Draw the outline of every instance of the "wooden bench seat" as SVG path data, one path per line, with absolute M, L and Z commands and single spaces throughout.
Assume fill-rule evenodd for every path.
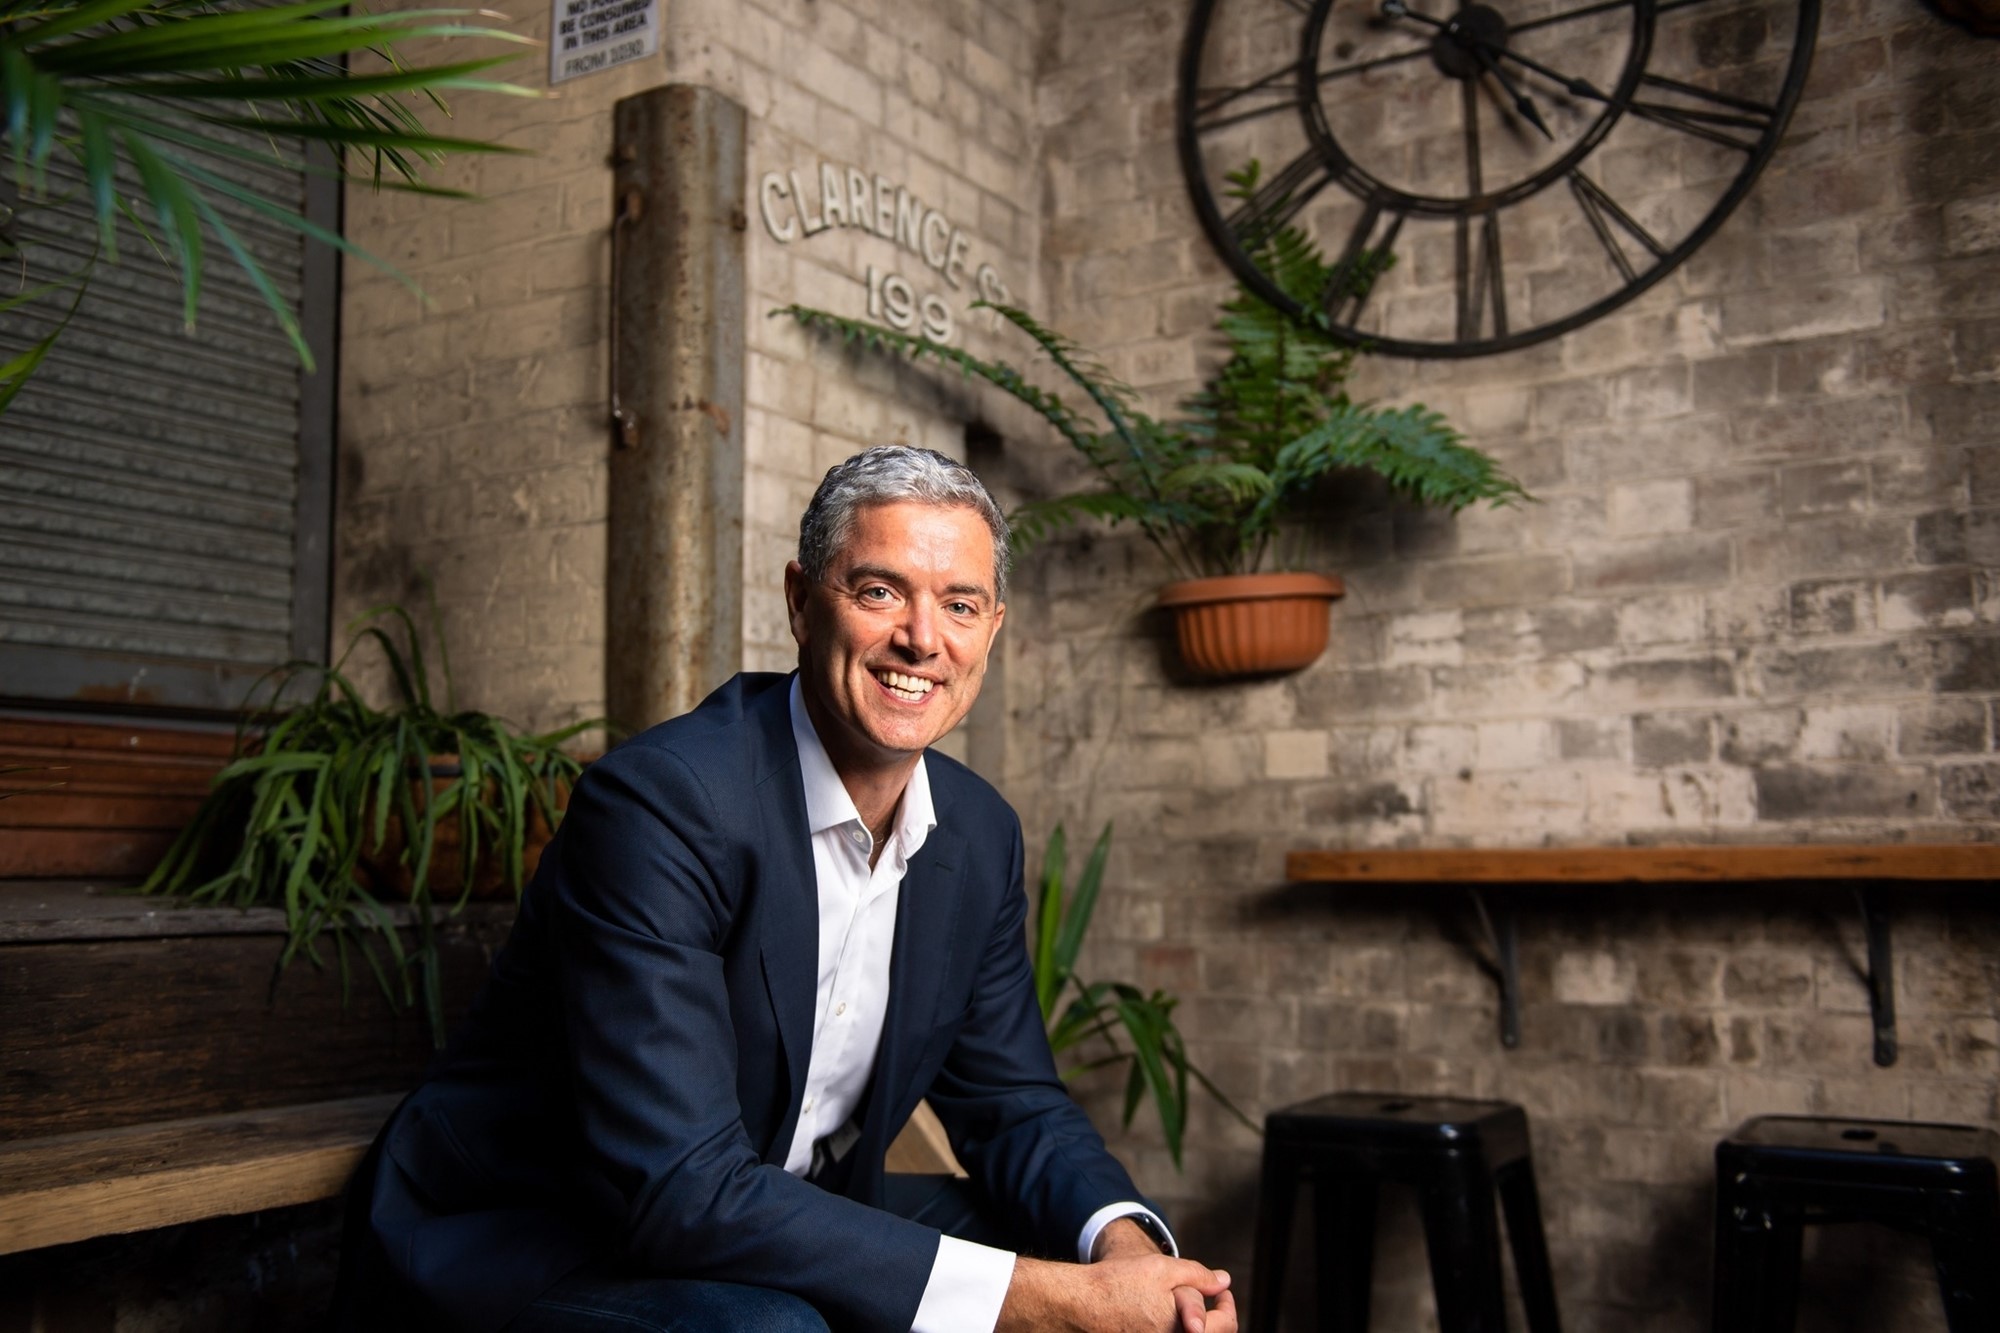
M 0 1255 L 215 1217 L 313 1202 L 338 1196 L 373 1137 L 400 1098 L 389 1094 L 194 1118 L 0 1143 Z

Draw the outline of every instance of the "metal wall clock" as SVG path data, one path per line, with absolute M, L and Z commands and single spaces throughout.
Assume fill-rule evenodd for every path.
M 1516 349 L 1570 331 L 1624 304 L 1668 275 L 1710 237 L 1745 196 L 1778 145 L 1806 80 L 1820 0 L 1194 0 L 1182 55 L 1178 101 L 1179 153 L 1206 235 L 1242 282 L 1294 315 L 1316 310 L 1337 332 L 1394 355 L 1461 358 Z M 1266 242 L 1284 225 L 1300 227 L 1336 265 L 1323 291 L 1295 298 L 1273 278 Z M 1240 198 L 1227 179 L 1255 160 L 1260 168 L 1256 190 Z M 1374 282 L 1356 279 L 1390 261 Z

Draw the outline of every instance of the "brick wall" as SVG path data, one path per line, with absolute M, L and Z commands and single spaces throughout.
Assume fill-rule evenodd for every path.
M 1751 1113 L 1826 1112 L 1995 1122 L 2000 1055 L 1990 909 L 1966 898 L 1912 900 L 1898 915 L 1905 1056 L 1892 1070 L 1873 1067 L 1856 923 L 1845 900 L 1727 891 L 1573 893 L 1542 902 L 1523 920 L 1524 1039 L 1516 1052 L 1499 1047 L 1494 991 L 1467 951 L 1477 929 L 1463 900 L 1419 891 L 1339 897 L 1280 884 L 1287 848 L 1627 842 L 1986 839 L 1998 833 L 1992 707 L 2000 686 L 1995 630 L 1992 460 L 2000 457 L 2000 72 L 1987 49 L 1904 4 L 1835 0 L 1795 128 L 1746 205 L 1685 269 L 1628 307 L 1554 344 L 1470 362 L 1365 362 L 1365 393 L 1433 405 L 1523 477 L 1539 505 L 1449 518 L 1397 508 L 1361 486 L 1318 551 L 1349 583 L 1326 658 L 1296 677 L 1248 684 L 1190 685 L 1171 662 L 1167 624 L 1145 604 L 1167 573 L 1141 545 L 1114 535 L 1072 540 L 1028 562 L 1009 622 L 1012 713 L 1007 783 L 1037 838 L 1060 818 L 1075 835 L 1117 821 L 1110 893 L 1089 959 L 1097 971 L 1177 988 L 1194 1054 L 1254 1113 L 1335 1087 L 1454 1091 L 1519 1099 L 1532 1113 L 1566 1328 L 1705 1328 L 1710 1155 L 1716 1137 Z M 1045 313 L 1163 403 L 1212 367 L 1200 338 L 1228 284 L 1192 219 L 1172 141 L 1172 82 L 1184 5 L 1101 0 L 1052 7 L 1040 91 L 1048 165 Z M 1208 1257 L 1247 1264 L 1255 1139 L 1206 1106 L 1178 1178 L 1148 1122 L 1117 1141 Z M 1805 1328 L 1939 1327 L 1921 1254 L 1888 1234 L 1820 1240 Z M 1420 1244 L 1410 1215 L 1393 1214 L 1380 1326 L 1426 1327 Z M 1113 1089 L 1092 1103 L 1113 1123 Z
M 1685 270 L 1631 306 L 1554 345 L 1468 363 L 1367 362 L 1367 393 L 1430 402 L 1523 475 L 1539 506 L 1444 520 L 1356 494 L 1321 553 L 1350 583 L 1327 658 L 1295 678 L 1244 685 L 1188 685 L 1147 602 L 1164 571 L 1121 536 L 1072 540 L 1024 563 L 974 755 L 1021 807 L 1033 844 L 1060 818 L 1075 839 L 1117 820 L 1112 879 L 1089 960 L 1098 972 L 1176 988 L 1197 1057 L 1254 1113 L 1329 1087 L 1442 1088 L 1518 1098 L 1532 1111 L 1565 1312 L 1574 1329 L 1701 1327 L 1709 1145 L 1745 1114 L 1804 1109 L 1992 1121 L 2000 1054 L 1990 917 L 1959 899 L 1921 898 L 1899 914 L 1905 1058 L 1891 1071 L 1871 1066 L 1855 927 L 1838 902 L 1728 892 L 1578 894 L 1537 906 L 1524 921 L 1524 1045 L 1500 1051 L 1491 988 L 1466 954 L 1464 906 L 1413 893 L 1339 901 L 1279 884 L 1282 852 L 1298 845 L 1991 837 L 1996 819 L 1994 522 L 2000 322 L 2000 88 L 1988 50 L 1889 0 L 1837 0 L 1794 134 L 1743 210 Z M 1161 401 L 1212 366 L 1203 336 L 1226 284 L 1189 214 L 1172 139 L 1173 67 L 1186 6 L 1161 0 L 996 5 L 674 0 L 661 60 L 567 83 L 555 102 L 462 98 L 454 132 L 497 135 L 538 155 L 467 162 L 444 176 L 489 196 L 477 205 L 353 194 L 349 231 L 412 272 L 435 304 L 351 264 L 344 308 L 338 613 L 436 581 L 467 702 L 540 723 L 598 711 L 603 694 L 604 345 L 611 103 L 669 79 L 717 87 L 750 111 L 749 179 L 795 170 L 814 204 L 820 161 L 880 176 L 942 211 L 1015 293 Z M 960 452 L 968 421 L 1000 427 L 1002 489 L 1033 495 L 1070 465 L 1028 418 L 964 383 L 815 345 L 763 311 L 793 299 L 860 314 L 869 266 L 963 304 L 906 246 L 851 226 L 779 241 L 750 198 L 744 660 L 755 668 L 791 664 L 777 580 L 802 505 L 823 468 L 863 444 L 895 438 Z M 1200 1253 L 1246 1271 L 1256 1140 L 1203 1105 L 1183 1176 L 1146 1123 L 1114 1141 Z M 1809 1327 L 1896 1328 L 1928 1297 L 1919 1260 L 1889 1239 L 1827 1239 Z M 1395 1213 L 1384 1256 L 1383 1325 L 1421 1328 L 1421 1265 L 1409 1216 Z M 961 338 L 1019 357 L 1019 344 L 961 317 Z M 1104 1126 L 1116 1123 L 1110 1090 L 1088 1090 Z

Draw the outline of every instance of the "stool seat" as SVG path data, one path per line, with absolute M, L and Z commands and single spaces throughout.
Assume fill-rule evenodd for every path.
M 1467 1151 L 1476 1143 L 1496 1165 L 1529 1156 L 1527 1117 L 1521 1107 L 1513 1103 L 1444 1097 L 1406 1097 L 1369 1093 L 1335 1093 L 1268 1113 L 1265 1134 L 1293 1142 L 1308 1150 L 1316 1143 L 1339 1142 L 1342 1152 L 1363 1148 L 1426 1152 Z
M 1275 1328 L 1297 1190 L 1307 1186 L 1313 1193 L 1322 1327 L 1332 1333 L 1364 1333 L 1368 1327 L 1377 1189 L 1385 1183 L 1414 1187 L 1423 1217 L 1441 1333 L 1506 1333 L 1497 1206 L 1504 1212 L 1530 1333 L 1560 1333 L 1533 1171 L 1526 1113 L 1511 1102 L 1350 1091 L 1327 1095 L 1268 1113 L 1266 1127 L 1257 1242 L 1248 1323 L 1251 1333 L 1268 1333 Z
M 1975 1126 L 1820 1117 L 1766 1116 L 1747 1121 L 1717 1146 L 1717 1213 L 1713 1328 L 1719 1333 L 1790 1333 L 1796 1318 L 1804 1226 L 1869 1220 L 1913 1232 L 1930 1240 L 1950 1333 L 2000 1329 L 2000 1174 L 2000 1134 Z

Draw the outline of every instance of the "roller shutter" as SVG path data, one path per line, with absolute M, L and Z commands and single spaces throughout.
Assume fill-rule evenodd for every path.
M 0 420 L 0 702 L 208 711 L 232 707 L 252 681 L 276 663 L 324 653 L 331 427 L 333 258 L 244 203 L 210 196 L 317 343 L 318 374 L 308 376 L 256 289 L 210 236 L 196 328 L 185 329 L 177 276 L 128 222 L 121 225 L 119 263 L 100 263 L 76 316 L 39 371 Z M 75 165 L 61 160 L 51 166 L 51 194 L 69 201 L 23 209 L 13 224 L 33 276 L 74 272 L 90 259 L 94 232 Z M 338 188 L 300 173 L 208 155 L 207 166 L 291 210 L 305 209 L 332 225 Z M 67 309 L 68 295 L 0 316 L 0 361 L 34 343 Z

